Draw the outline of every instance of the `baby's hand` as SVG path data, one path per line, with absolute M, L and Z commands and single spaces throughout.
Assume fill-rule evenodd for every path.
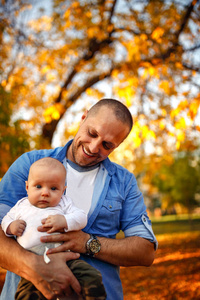
M 23 233 L 26 227 L 26 222 L 23 220 L 16 220 L 11 223 L 10 224 L 7 229 L 6 233 L 10 235 L 22 236 Z
M 43 228 L 49 228 L 47 232 L 48 233 L 59 232 L 63 231 L 63 230 L 68 228 L 67 225 L 66 218 L 62 215 L 58 215 L 59 214 L 55 215 L 50 215 L 45 219 L 42 220 Z

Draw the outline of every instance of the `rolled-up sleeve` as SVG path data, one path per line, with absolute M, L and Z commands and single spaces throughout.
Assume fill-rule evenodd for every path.
M 121 216 L 121 227 L 126 237 L 133 236 L 139 236 L 143 238 L 147 239 L 155 244 L 155 250 L 158 246 L 158 243 L 154 234 L 151 223 L 146 211 L 146 205 L 145 207 L 143 196 L 141 192 L 138 187 L 137 182 L 133 175 L 127 182 L 128 182 L 126 189 L 126 193 L 125 200 L 123 204 L 123 208 Z

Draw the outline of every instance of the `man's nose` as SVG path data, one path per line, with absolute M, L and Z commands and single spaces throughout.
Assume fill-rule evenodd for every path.
M 96 139 L 92 141 L 91 141 L 89 145 L 89 150 L 91 154 L 95 154 L 99 153 L 100 147 L 100 142 Z

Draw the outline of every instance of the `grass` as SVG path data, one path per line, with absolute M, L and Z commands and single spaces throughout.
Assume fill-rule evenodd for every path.
M 200 215 L 194 215 L 190 217 L 187 215 L 170 215 L 168 216 L 164 216 L 155 218 L 151 218 L 152 222 L 153 232 L 154 230 L 155 235 L 162 234 L 176 233 L 200 231 Z
M 153 230 L 155 235 L 168 234 L 176 233 L 191 232 L 199 231 L 200 233 L 200 215 L 195 215 L 189 216 L 186 214 L 182 215 L 169 215 L 158 217 L 151 217 L 152 224 Z M 124 237 L 124 236 L 123 232 L 119 232 L 117 236 L 120 239 Z

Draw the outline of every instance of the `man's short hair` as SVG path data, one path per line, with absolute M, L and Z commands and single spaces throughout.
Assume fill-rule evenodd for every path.
M 101 107 L 106 106 L 110 109 L 112 109 L 115 115 L 115 117 L 123 123 L 128 125 L 129 127 L 129 133 L 131 130 L 133 125 L 133 121 L 132 116 L 128 108 L 121 102 L 115 99 L 109 98 L 104 98 L 99 101 L 94 105 L 92 106 L 88 112 L 88 116 L 89 116 L 98 112 Z

